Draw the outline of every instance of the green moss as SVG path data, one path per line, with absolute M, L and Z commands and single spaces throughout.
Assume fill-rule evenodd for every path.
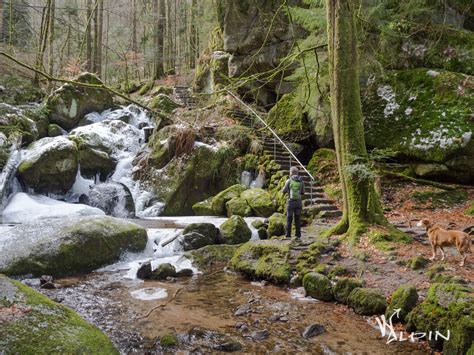
M 230 244 L 232 245 L 244 243 L 250 240 L 252 233 L 250 229 L 245 221 L 241 216 L 233 215 L 224 222 L 220 227 L 220 234 L 221 240 L 223 244 Z
M 308 295 L 316 299 L 326 301 L 331 301 L 333 298 L 331 282 L 327 277 L 319 273 L 315 272 L 308 272 L 303 278 L 303 286 L 307 294 Z
M 443 343 L 442 338 L 429 344 L 438 349 L 443 349 L 446 354 L 465 354 L 471 346 L 474 339 L 474 299 L 472 295 L 473 289 L 468 287 L 454 284 L 433 284 L 428 291 L 426 299 L 409 313 L 407 319 L 407 329 L 410 331 L 418 331 L 427 332 L 437 330 L 445 335 L 449 329 L 451 335 L 451 339 Z
M 13 105 L 19 105 L 26 104 L 37 101 L 44 97 L 45 93 L 41 89 L 40 87 L 36 85 L 29 79 L 25 78 L 15 75 L 0 75 L 0 86 L 2 86 L 6 89 L 0 93 L 0 102 Z
M 160 337 L 160 345 L 166 347 L 173 347 L 177 345 L 178 345 L 178 338 L 173 334 L 167 334 Z
M 267 240 L 263 241 L 248 242 L 238 248 L 229 264 L 231 268 L 242 273 L 251 278 L 262 279 L 279 284 L 285 284 L 289 282 L 291 274 L 291 268 L 288 263 L 289 251 L 289 245 L 278 241 Z
M 209 245 L 199 249 L 186 253 L 186 254 L 192 261 L 193 265 L 200 269 L 207 269 L 213 266 L 223 264 L 227 264 L 230 260 L 239 246 L 235 245 Z
M 416 202 L 424 205 L 424 208 L 429 208 L 433 209 L 440 208 L 447 208 L 452 207 L 456 205 L 464 203 L 467 199 L 467 192 L 464 190 L 457 190 L 447 191 L 436 189 L 432 189 L 434 190 L 421 192 L 419 191 L 414 193 L 413 198 Z
M 308 165 L 308 169 L 312 174 L 315 177 L 324 185 L 328 184 L 337 183 L 339 182 L 339 176 L 337 168 L 337 164 L 335 151 L 332 149 L 324 148 L 320 148 L 314 152 L 312 157 Z
M 237 197 L 235 197 L 230 200 L 226 202 L 227 217 L 228 216 L 229 217 L 233 215 L 239 215 L 237 216 L 247 217 L 252 216 L 252 211 L 250 207 L 244 199 Z
M 225 141 L 232 147 L 237 150 L 241 154 L 245 154 L 248 150 L 251 143 L 253 139 L 255 139 L 252 129 L 248 127 L 239 125 L 233 125 L 229 126 L 222 126 L 217 129 L 216 135 L 216 139 L 220 141 Z M 247 159 L 254 159 L 250 155 Z
M 393 227 L 386 227 L 382 228 L 372 228 L 368 233 L 368 238 L 372 245 L 376 247 L 381 250 L 392 250 L 396 248 L 398 243 L 407 244 L 412 242 L 412 239 L 408 235 L 397 229 Z
M 207 199 L 207 200 L 199 202 L 193 205 L 192 208 L 193 212 L 198 216 L 214 216 L 215 214 L 212 208 L 212 199 Z
M 148 81 L 141 86 L 138 91 L 138 95 L 142 96 L 148 93 L 154 86 L 154 81 Z
M 334 298 L 340 303 L 347 304 L 349 296 L 354 289 L 363 287 L 362 281 L 352 278 L 338 278 L 334 286 L 333 291 Z
M 167 114 L 171 114 L 175 109 L 182 106 L 173 100 L 168 96 L 164 94 L 158 94 L 157 96 L 152 99 L 148 105 L 149 108 L 154 109 L 158 109 Z
M 310 126 L 303 111 L 304 102 L 299 102 L 298 96 L 291 94 L 285 94 L 269 112 L 267 120 L 268 125 L 274 129 L 279 135 L 289 140 L 300 140 L 304 137 L 307 137 L 310 130 Z
M 419 270 L 424 268 L 429 264 L 429 260 L 421 256 L 414 256 L 407 261 L 406 265 L 410 268 L 414 270 Z
M 244 185 L 236 184 L 220 192 L 215 196 L 212 199 L 211 203 L 214 214 L 218 216 L 227 216 L 226 203 L 234 198 L 238 198 L 241 194 L 241 193 L 247 189 Z
M 474 201 L 471 201 L 470 207 L 467 208 L 465 212 L 466 215 L 474 216 Z
M 11 281 L 0 275 L 2 285 L 9 282 L 17 289 L 15 299 L 6 302 L 5 306 L 9 307 L 15 304 L 17 309 L 28 308 L 32 309 L 2 324 L 2 336 L 0 340 L 0 346 L 6 353 L 31 354 L 65 353 L 74 354 L 78 353 L 103 354 L 118 354 L 112 343 L 99 329 L 83 320 L 80 316 L 68 308 L 54 302 L 17 281 Z
M 387 305 L 386 299 L 380 291 L 376 289 L 366 288 L 355 288 L 350 294 L 348 298 L 348 303 L 351 308 L 353 308 L 356 313 L 363 315 L 367 315 L 382 314 L 385 312 Z
M 338 264 L 333 267 L 331 267 L 328 273 L 328 277 L 331 279 L 345 275 L 346 275 L 350 274 L 349 270 L 345 267 L 341 265 Z
M 297 259 L 296 269 L 298 276 L 302 279 L 307 272 L 316 271 L 317 268 L 320 267 L 320 255 L 326 251 L 327 245 L 320 242 L 316 242 L 311 244 L 308 248 L 299 255 Z
M 268 237 L 278 236 L 282 236 L 286 234 L 286 216 L 280 213 L 275 213 L 270 216 L 268 220 L 269 222 L 267 230 L 268 234 Z
M 399 316 L 395 316 L 391 319 L 395 322 L 398 321 L 404 322 L 408 314 L 416 305 L 418 301 L 418 294 L 415 286 L 408 285 L 404 285 L 400 287 L 392 294 L 390 303 L 386 311 L 385 316 L 387 320 L 391 318 L 396 309 L 400 309 Z
M 262 189 L 258 188 L 254 188 L 243 191 L 240 196 L 241 198 L 246 200 L 248 204 L 251 208 L 255 216 L 260 217 L 270 217 L 274 212 L 274 207 L 272 199 L 270 193 Z

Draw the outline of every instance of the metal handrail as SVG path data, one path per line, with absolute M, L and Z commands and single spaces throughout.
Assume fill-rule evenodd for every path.
M 253 109 L 253 108 L 244 102 L 242 100 L 229 90 L 226 90 L 229 94 L 242 104 L 254 114 L 258 119 L 273 135 L 290 154 L 290 156 L 294 158 L 295 160 L 311 179 L 312 182 L 316 181 L 315 180 L 315 179 L 312 175 L 300 161 L 294 154 L 291 150 L 285 143 L 278 135 Z M 290 157 L 290 161 L 291 163 L 291 159 Z

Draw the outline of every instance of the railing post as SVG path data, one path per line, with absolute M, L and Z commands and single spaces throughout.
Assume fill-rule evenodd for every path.
M 276 140 L 277 139 L 273 138 L 273 159 L 276 160 Z

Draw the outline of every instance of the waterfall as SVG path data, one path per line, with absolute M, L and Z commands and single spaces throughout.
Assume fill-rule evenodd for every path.
M 0 213 L 2 212 L 4 207 L 7 203 L 10 196 L 13 193 L 15 176 L 20 160 L 21 155 L 20 151 L 21 141 L 21 135 L 15 135 L 10 138 L 12 144 L 10 149 L 10 153 L 7 162 L 0 173 Z

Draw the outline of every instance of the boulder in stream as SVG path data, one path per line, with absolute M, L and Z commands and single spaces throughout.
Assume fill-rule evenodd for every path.
M 18 174 L 22 182 L 38 193 L 45 193 L 62 194 L 68 191 L 73 185 L 75 181 L 78 169 L 78 151 L 75 143 L 63 136 L 53 138 L 47 137 L 39 140 L 33 143 L 27 148 L 18 168 Z
M 220 232 L 221 240 L 223 244 L 230 244 L 232 245 L 244 243 L 250 240 L 252 233 L 250 229 L 245 221 L 242 217 L 234 215 L 226 220 L 220 227 Z
M 133 198 L 128 187 L 123 184 L 115 182 L 107 182 L 101 184 L 95 185 L 91 190 L 89 194 L 89 205 L 100 209 L 108 215 L 115 217 L 126 218 L 135 218 L 135 207 Z
M 218 233 L 218 229 L 211 223 L 194 223 L 189 225 L 184 229 L 183 234 L 181 238 L 180 244 L 182 245 L 184 251 L 188 251 L 198 249 L 205 246 L 215 244 L 217 237 Z
M 50 122 L 55 123 L 67 130 L 74 128 L 86 115 L 92 112 L 100 112 L 113 107 L 113 98 L 109 91 L 99 88 L 102 83 L 96 75 L 89 73 L 82 73 L 75 81 L 87 84 L 96 85 L 98 88 L 93 88 L 67 83 L 62 86 L 51 94 L 46 101 L 46 106 L 49 112 L 49 116 Z
M 153 269 L 150 279 L 157 280 L 165 280 L 169 277 L 175 277 L 177 276 L 176 267 L 169 263 L 165 263 L 158 265 L 158 266 L 154 271 Z
M 2 300 L 2 335 L 0 341 L 0 349 L 8 354 L 39 354 L 58 353 L 119 354 L 108 337 L 95 326 L 87 322 L 72 310 L 51 300 L 18 281 L 12 280 L 0 274 L 0 300 Z
M 145 248 L 147 241 L 147 234 L 145 229 L 133 223 L 105 216 L 92 217 L 44 219 L 39 221 L 19 225 L 4 232 L 0 241 L 0 272 L 9 275 L 22 275 L 31 274 L 35 276 L 40 276 L 44 274 L 56 277 L 87 273 L 117 261 L 124 252 L 140 252 Z
M 270 193 L 260 188 L 253 188 L 242 192 L 240 196 L 242 199 L 246 200 L 248 204 L 251 208 L 255 216 L 260 217 L 270 217 L 274 212 L 274 207 L 272 199 Z

